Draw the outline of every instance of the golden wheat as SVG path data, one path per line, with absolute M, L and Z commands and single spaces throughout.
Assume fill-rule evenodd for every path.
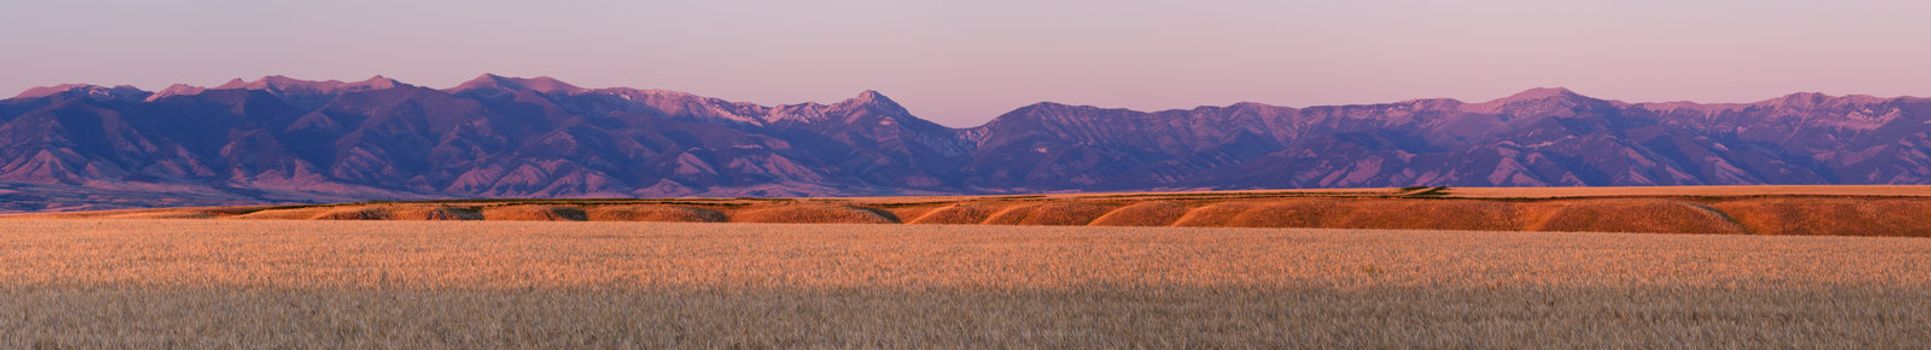
M 1554 347 L 1680 348 L 1735 347 L 1869 348 L 1910 346 L 1931 336 L 1931 240 L 1887 238 L 1229 229 L 956 226 L 479 222 L 362 222 L 173 220 L 51 221 L 7 221 L 0 235 L 0 348 L 397 348 L 934 347 L 947 348 L 1068 347 L 1370 347 L 1489 348 Z

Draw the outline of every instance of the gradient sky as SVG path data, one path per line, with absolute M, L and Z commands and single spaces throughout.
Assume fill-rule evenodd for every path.
M 232 78 L 282 74 L 308 79 L 358 80 L 377 74 L 431 87 L 447 87 L 485 72 L 516 76 L 548 75 L 587 87 L 625 86 L 669 89 L 766 104 L 843 100 L 865 89 L 878 89 L 923 117 L 954 126 L 971 126 L 1028 103 L 1046 101 L 1151 110 L 1250 101 L 1290 106 L 1382 102 L 1431 96 L 1482 101 L 1536 86 L 1565 86 L 1587 95 L 1631 101 L 1745 102 L 1801 91 L 1851 94 L 1931 96 L 1931 1 L 1652 1 L 915 1 L 543 1 L 5 0 L 0 12 L 0 96 L 32 86 L 74 82 L 129 84 L 152 90 L 177 82 L 213 86 Z

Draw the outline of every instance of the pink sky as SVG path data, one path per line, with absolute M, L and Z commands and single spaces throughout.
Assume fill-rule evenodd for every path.
M 356 80 L 379 74 L 418 84 L 444 88 L 484 72 L 524 76 L 549 75 L 587 87 L 623 86 L 661 88 L 766 104 L 841 100 L 868 88 L 880 90 L 926 118 L 955 126 L 972 126 L 1024 104 L 1045 100 L 1151 110 L 1250 101 L 1292 106 L 1379 102 L 1428 97 L 1486 100 L 1535 86 L 1563 86 L 1597 97 L 1637 101 L 1692 100 L 1711 102 L 1752 101 L 1799 91 L 1851 94 L 1931 96 L 1931 1 L 1091 1 L 554 1 L 165 1 L 17 0 L 0 6 L 0 96 L 34 86 L 73 82 L 131 84 L 152 90 L 177 82 L 213 86 L 232 78 L 284 74 L 300 78 Z

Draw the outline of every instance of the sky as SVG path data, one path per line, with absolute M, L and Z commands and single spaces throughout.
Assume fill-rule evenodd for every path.
M 1040 101 L 1152 110 L 1249 102 L 1294 106 L 1388 102 L 1437 96 L 1480 102 L 1534 87 L 1563 86 L 1590 96 L 1628 101 L 1749 102 L 1801 91 L 1847 94 L 1931 96 L 1931 8 L 1931 1 L 1846 0 L 1388 1 L 1032 1 L 1008 0 L 938 1 L 736 1 L 732 0 L 554 1 L 7 0 L 0 3 L 0 94 L 59 83 L 129 84 L 154 91 L 176 82 L 211 86 L 233 79 L 279 74 L 306 79 L 360 80 L 378 74 L 426 87 L 448 87 L 486 72 L 512 76 L 552 76 L 581 86 L 659 88 L 763 104 L 837 102 L 869 89 L 881 91 L 923 118 L 958 127 L 977 125 L 1015 108 Z

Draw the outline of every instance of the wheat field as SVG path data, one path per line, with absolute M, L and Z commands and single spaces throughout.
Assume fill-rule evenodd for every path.
M 12 220 L 0 232 L 0 348 L 866 348 L 1487 347 L 1721 347 L 1904 348 L 1931 340 L 1931 240 L 1906 238 L 1198 228 L 689 223 L 167 220 Z

